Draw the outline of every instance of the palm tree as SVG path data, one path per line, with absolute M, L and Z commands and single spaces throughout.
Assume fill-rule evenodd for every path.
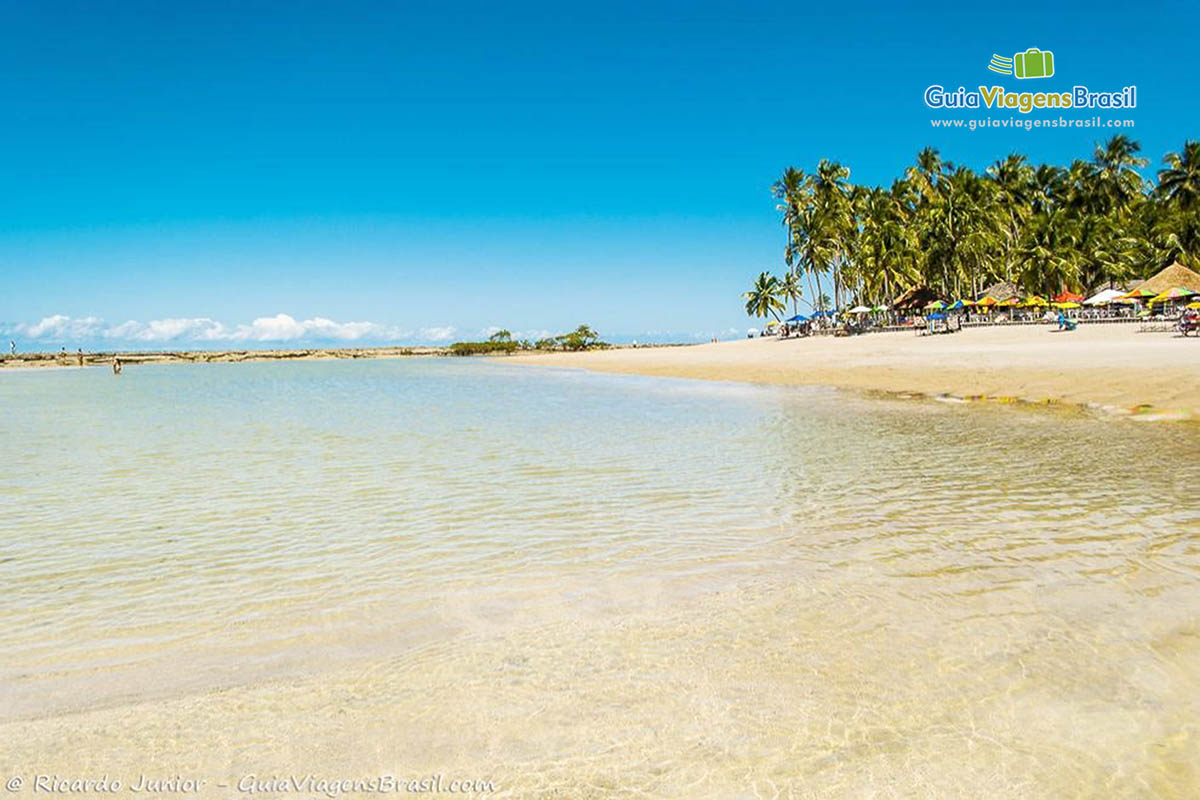
M 778 297 L 791 299 L 795 311 L 801 274 L 807 275 L 812 305 L 820 310 L 828 301 L 820 290 L 823 275 L 832 281 L 835 307 L 842 304 L 843 292 L 863 303 L 893 300 L 898 293 L 922 284 L 948 295 L 977 295 L 981 287 L 995 280 L 1016 280 L 1029 291 L 1048 294 L 1065 288 L 1081 290 L 1124 281 L 1156 269 L 1174 259 L 1200 265 L 1200 142 L 1189 140 L 1178 153 L 1167 153 L 1155 187 L 1149 186 L 1139 170 L 1147 165 L 1137 142 L 1116 135 L 1066 166 L 1033 165 L 1021 154 L 1011 153 L 981 173 L 944 161 L 936 149 L 925 148 L 890 188 L 851 185 L 848 167 L 823 159 L 810 174 L 789 167 L 773 187 L 788 235 L 784 258 L 789 270 L 782 282 L 764 273 L 747 299 L 750 312 L 765 317 L 784 305 Z M 774 304 L 762 298 L 776 295 Z
M 866 191 L 861 197 L 858 213 L 860 224 L 857 250 L 857 272 L 864 294 L 859 301 L 870 300 L 871 304 L 888 303 L 893 299 L 893 288 L 911 276 L 905 269 L 912 261 L 915 249 L 915 241 L 910 228 L 905 222 L 902 204 L 902 191 L 894 185 L 891 191 L 878 187 Z
M 996 162 L 986 170 L 996 187 L 995 201 L 997 212 L 1003 220 L 1004 239 L 1002 244 L 1003 262 L 1002 276 L 1005 281 L 1012 281 L 1015 252 L 1019 245 L 1021 232 L 1029 213 L 1034 183 L 1034 171 L 1025 156 L 1013 152 L 1005 160 Z
M 780 296 L 786 300 L 791 300 L 793 315 L 798 314 L 797 303 L 803 296 L 803 290 L 799 276 L 795 270 L 789 270 L 784 277 L 779 283 L 779 288 Z
M 1189 211 L 1200 205 L 1200 140 L 1187 140 L 1179 153 L 1168 153 L 1164 158 L 1166 168 L 1158 172 L 1158 184 L 1154 190 L 1155 196 Z
M 1158 202 L 1148 217 L 1147 227 L 1153 248 L 1152 263 L 1155 268 L 1178 259 L 1194 266 L 1200 264 L 1200 141 L 1188 140 L 1179 153 L 1169 153 L 1163 158 L 1166 168 L 1158 172 L 1158 183 L 1151 196 Z
M 761 272 L 750 291 L 745 292 L 742 296 L 745 301 L 746 314 L 758 318 L 766 318 L 769 314 L 779 321 L 779 312 L 785 310 L 786 306 L 781 299 L 780 280 L 767 272 Z
M 819 272 L 830 274 L 834 285 L 834 303 L 840 307 L 841 274 L 840 270 L 850 251 L 854 227 L 854 220 L 850 187 L 847 182 L 851 170 L 838 163 L 823 158 L 818 165 L 816 174 L 812 181 L 812 194 L 815 210 L 815 227 L 810 235 L 817 241 L 813 251 L 814 260 L 811 266 Z
M 1094 152 L 1093 161 L 1096 171 L 1095 175 L 1101 191 L 1110 208 L 1121 208 L 1144 196 L 1145 180 L 1137 170 L 1149 163 L 1147 159 L 1137 156 L 1141 149 L 1140 144 L 1123 135 L 1116 135 L 1102 145 L 1097 145 Z
M 1063 288 L 1077 284 L 1078 262 L 1075 258 L 1078 233 L 1072 217 L 1066 209 L 1057 209 L 1032 216 L 1025 244 L 1018 252 L 1018 265 L 1020 269 L 1020 283 L 1030 293 L 1051 294 Z
M 787 242 L 785 248 L 785 263 L 789 268 L 793 266 L 796 256 L 798 239 L 800 235 L 802 218 L 802 210 L 807 179 L 803 172 L 792 167 L 788 167 L 780 179 L 772 187 L 773 194 L 777 200 L 782 201 L 775 207 L 784 214 L 782 220 L 787 232 Z

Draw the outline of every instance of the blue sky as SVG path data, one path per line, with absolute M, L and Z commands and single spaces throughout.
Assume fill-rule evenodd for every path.
M 1031 90 L 1080 84 L 1108 91 L 1138 85 L 1138 109 L 1108 116 L 1127 117 L 1152 164 L 1200 133 L 1195 71 L 1170 31 L 1195 29 L 1200 13 L 1191 4 L 1039 3 L 964 10 L 955 4 L 844 3 L 811 10 L 798 3 L 686 3 L 185 3 L 9 3 L 0 32 L 0 87 L 8 114 L 0 131 L 0 326 L 25 349 L 75 343 L 216 345 L 325 339 L 416 342 L 471 337 L 494 325 L 532 334 L 566 329 L 586 321 L 615 340 L 743 335 L 749 325 L 738 296 L 760 270 L 780 268 L 783 236 L 769 186 L 789 163 L 806 169 L 825 156 L 848 164 L 857 183 L 890 183 L 926 144 L 978 169 L 1016 149 L 1039 161 L 1068 162 L 1113 132 L 1098 129 L 934 130 L 930 118 L 988 116 L 986 112 L 937 113 L 925 107 L 921 95 L 930 83 Z M 1055 52 L 1057 75 L 1042 86 L 988 73 L 988 59 L 1036 46 Z

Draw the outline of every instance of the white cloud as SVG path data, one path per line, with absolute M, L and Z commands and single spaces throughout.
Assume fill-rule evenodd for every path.
M 379 340 L 393 340 L 404 338 L 409 334 L 401 329 L 365 321 L 339 323 L 329 319 L 320 317 L 299 321 L 286 314 L 281 313 L 271 317 L 259 317 L 248 325 L 240 325 L 225 338 L 242 341 L 286 341 L 304 339 L 355 341 L 364 339 Z
M 446 326 L 442 327 L 431 327 L 423 328 L 417 333 L 420 339 L 433 342 L 446 341 L 454 337 L 457 331 L 454 326 Z
M 28 339 L 54 342 L 105 339 L 117 342 L 144 343 L 188 342 L 280 342 L 308 340 L 349 342 L 358 341 L 393 342 L 413 338 L 413 331 L 368 321 L 338 322 L 321 316 L 299 321 L 283 312 L 274 316 L 256 318 L 252 322 L 231 327 L 210 318 L 170 318 L 143 322 L 132 320 L 111 326 L 98 317 L 73 318 L 66 315 L 52 315 L 32 324 L 20 323 L 8 327 L 4 332 Z M 426 341 L 444 341 L 453 337 L 457 330 L 452 326 L 423 328 L 415 338 Z
M 100 335 L 103 329 L 104 322 L 96 317 L 73 318 L 65 315 L 51 315 L 32 325 L 18 324 L 11 331 L 29 338 L 55 340 L 90 338 Z
M 131 320 L 105 330 L 103 336 L 108 339 L 144 342 L 166 342 L 178 340 L 205 341 L 216 341 L 226 338 L 228 332 L 224 325 L 214 320 L 206 318 L 172 318 L 142 323 Z

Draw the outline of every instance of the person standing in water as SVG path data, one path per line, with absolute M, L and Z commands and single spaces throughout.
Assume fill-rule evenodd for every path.
M 80 367 L 84 366 L 84 355 L 80 347 L 77 351 L 77 362 Z
M 120 375 L 122 370 L 122 366 L 121 362 L 119 358 L 114 356 L 112 363 L 112 370 L 115 375 Z

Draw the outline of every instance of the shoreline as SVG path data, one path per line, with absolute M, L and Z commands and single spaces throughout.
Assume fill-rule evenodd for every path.
M 94 367 L 109 365 L 114 357 L 119 357 L 124 365 L 263 362 L 268 361 L 309 361 L 326 360 L 385 359 L 415 357 L 466 357 L 509 358 L 509 354 L 502 353 L 463 355 L 455 353 L 449 346 L 382 346 L 354 348 L 277 348 L 257 350 L 201 350 L 83 351 L 84 364 L 78 363 L 78 352 L 41 351 L 12 354 L 0 354 L 0 372 L 5 370 Z M 626 345 L 613 345 L 609 349 L 643 349 L 692 347 L 696 344 L 676 343 L 672 344 Z M 524 353 L 544 352 L 531 350 Z
M 900 395 L 1042 405 L 1055 404 L 1073 405 L 1148 420 L 1200 419 L 1200 343 L 1178 335 L 1139 332 L 1124 326 L 1081 326 L 1077 331 L 1060 334 L 1041 326 L 970 328 L 956 334 L 920 337 L 905 333 L 883 333 L 843 338 L 827 336 L 798 339 L 760 338 L 676 348 L 605 350 L 574 353 L 522 354 L 509 359 L 521 364 L 651 376 L 795 386 L 818 386 Z
M 76 368 L 94 366 L 107 366 L 114 357 L 120 358 L 124 365 L 179 363 L 233 363 L 290 360 L 318 360 L 396 358 L 438 355 L 447 355 L 447 347 L 397 347 L 362 348 L 308 348 L 253 350 L 175 351 L 95 351 L 83 353 L 84 363 L 79 365 L 77 352 L 35 352 L 0 355 L 0 371 L 7 369 Z
M 650 376 L 790 386 L 820 386 L 897 396 L 1034 405 L 1068 405 L 1146 420 L 1200 420 L 1200 343 L 1171 333 L 1139 333 L 1130 326 L 1082 325 L 1074 332 L 1060 334 L 1045 326 L 973 327 L 951 335 L 919 336 L 906 332 L 875 333 L 845 338 L 826 336 L 782 340 L 770 337 L 710 343 L 634 346 L 622 345 L 591 351 L 525 351 L 510 355 L 480 356 L 510 363 Z M 107 367 L 115 355 L 128 365 L 379 359 L 452 356 L 448 347 L 309 348 L 256 350 L 85 352 L 82 366 L 74 353 L 42 352 L 0 356 L 0 371 Z

